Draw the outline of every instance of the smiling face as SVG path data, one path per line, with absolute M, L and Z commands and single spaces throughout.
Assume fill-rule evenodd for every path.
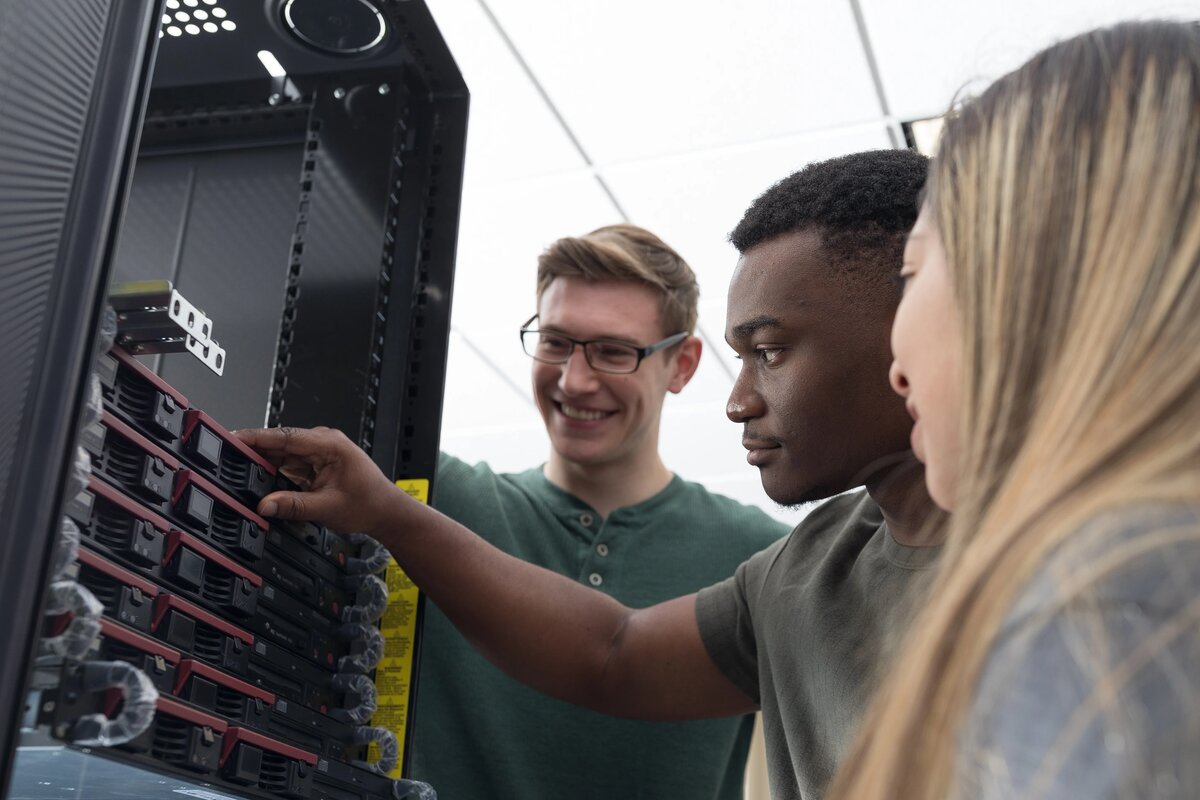
M 893 363 L 889 376 L 895 391 L 906 400 L 907 409 L 916 422 L 912 432 L 912 443 L 915 454 L 926 466 L 926 480 L 930 496 L 943 509 L 952 509 L 960 460 L 961 445 L 959 413 L 962 337 L 957 304 L 951 283 L 944 247 L 927 209 L 923 208 L 906 245 L 902 274 L 906 280 L 904 294 L 897 312 L 892 334 Z
M 553 450 L 552 457 L 576 466 L 631 464 L 642 458 L 657 458 L 659 423 L 665 393 L 680 391 L 693 374 L 699 355 L 699 341 L 691 336 L 679 346 L 648 355 L 634 373 L 614 375 L 594 370 L 587 362 L 582 348 L 576 346 L 567 363 L 556 365 L 533 361 L 532 380 L 534 397 L 546 425 Z M 556 277 L 540 297 L 538 328 L 582 340 L 603 339 L 625 342 L 642 348 L 678 331 L 664 331 L 660 323 L 660 294 L 648 284 L 620 281 L 591 281 L 577 277 Z
M 909 417 L 888 385 L 891 304 L 852 289 L 838 275 L 817 231 L 804 230 L 777 236 L 747 250 L 739 262 L 729 289 L 726 339 L 741 359 L 741 368 L 726 409 L 730 420 L 744 424 L 743 439 L 750 463 L 759 468 L 765 492 L 777 503 L 790 505 L 824 498 L 867 482 L 883 467 L 896 463 L 908 449 Z

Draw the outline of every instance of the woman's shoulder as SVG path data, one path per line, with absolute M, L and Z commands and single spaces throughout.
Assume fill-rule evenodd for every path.
M 963 778 L 973 797 L 1200 797 L 1200 772 L 1191 765 L 1200 746 L 1200 566 L 1200 513 L 1193 507 L 1144 506 L 1107 512 L 1088 521 L 1044 564 L 1015 603 L 984 666 L 963 740 Z

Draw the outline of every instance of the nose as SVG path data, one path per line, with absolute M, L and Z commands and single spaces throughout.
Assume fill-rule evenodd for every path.
M 910 392 L 910 384 L 901 367 L 898 362 L 894 359 L 889 369 L 889 379 L 891 386 L 896 393 L 902 397 L 907 398 Z
M 765 407 L 761 397 L 752 385 L 745 369 L 739 372 L 727 402 L 726 415 L 733 423 L 743 423 L 763 415 Z
M 595 370 L 588 364 L 582 347 L 575 346 L 567 361 L 561 367 L 559 387 L 567 396 L 578 396 L 592 392 L 597 388 L 598 378 Z

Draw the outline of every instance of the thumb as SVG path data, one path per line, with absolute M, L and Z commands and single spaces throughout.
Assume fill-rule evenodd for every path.
M 320 521 L 322 512 L 327 510 L 323 499 L 312 493 L 300 492 L 276 491 L 263 498 L 258 505 L 257 511 L 261 516 L 289 520 Z

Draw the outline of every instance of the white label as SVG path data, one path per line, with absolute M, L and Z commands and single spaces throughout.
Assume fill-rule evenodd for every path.
M 201 789 L 174 789 L 174 793 L 204 800 L 237 800 L 236 798 L 226 795 Z

